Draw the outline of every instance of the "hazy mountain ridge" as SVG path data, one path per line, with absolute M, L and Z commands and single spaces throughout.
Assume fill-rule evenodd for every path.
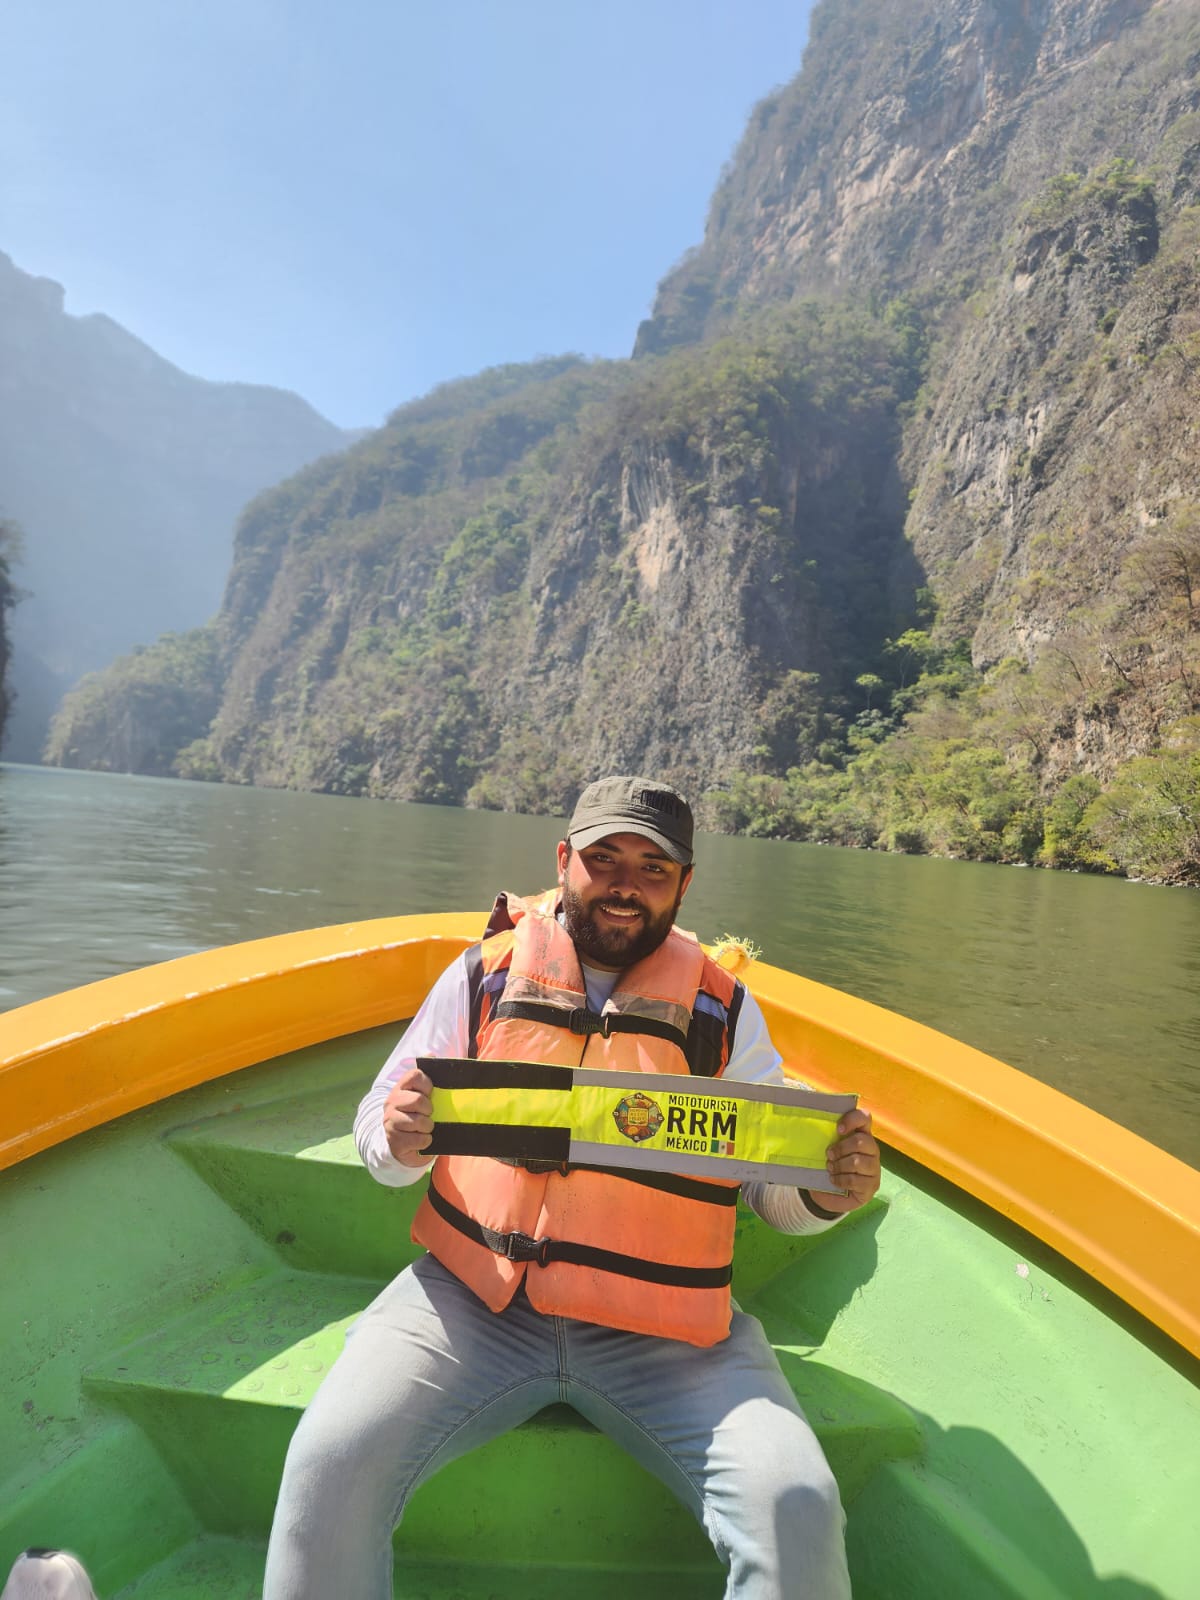
M 174 767 L 200 776 L 547 810 L 601 766 L 649 766 L 711 795 L 709 819 L 754 831 L 1064 863 L 1122 859 L 1114 834 L 1079 832 L 1085 808 L 1150 751 L 1200 789 L 1187 721 L 1200 707 L 1200 450 L 1193 422 L 1200 357 L 1200 17 L 1173 0 L 828 1 L 816 10 L 802 74 L 761 106 L 716 193 L 704 242 L 664 283 L 632 364 L 486 374 L 399 412 L 377 438 L 262 497 L 247 514 L 213 647 L 219 652 L 220 706 Z M 59 722 L 57 759 L 111 764 L 95 714 L 126 692 L 120 668 Z
M 21 525 L 24 555 L 13 576 L 27 596 L 13 614 L 11 680 L 17 698 L 7 754 L 35 760 L 57 696 L 82 674 L 161 629 L 193 626 L 215 612 L 228 568 L 232 523 L 248 496 L 316 456 L 344 447 L 352 436 L 328 423 L 296 395 L 260 386 L 209 382 L 183 373 L 106 315 L 68 316 L 61 285 L 23 272 L 0 254 L 0 510 Z

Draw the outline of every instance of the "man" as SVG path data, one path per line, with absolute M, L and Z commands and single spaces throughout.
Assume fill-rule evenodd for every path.
M 264 1600 L 389 1600 L 392 1532 L 412 1491 L 442 1465 L 564 1399 L 665 1482 L 699 1519 L 729 1573 L 727 1596 L 745 1600 L 839 1600 L 849 1595 L 840 1500 L 831 1473 L 758 1324 L 728 1299 L 735 1188 L 673 1175 L 456 1156 L 437 1158 L 412 1231 L 430 1252 L 401 1274 L 355 1322 L 345 1350 L 303 1418 L 288 1456 L 270 1545 Z M 360 1107 L 354 1133 L 366 1166 L 382 1183 L 408 1185 L 430 1168 L 431 1085 L 416 1058 L 468 1056 L 783 1082 L 780 1063 L 755 1000 L 673 923 L 692 876 L 693 815 L 675 790 L 642 777 L 608 777 L 584 790 L 558 851 L 558 889 L 532 902 L 500 897 L 487 936 L 440 977 Z M 763 1182 L 743 1185 L 742 1196 L 768 1223 L 788 1233 L 823 1230 L 876 1193 L 880 1158 L 864 1111 L 842 1117 L 827 1169 L 844 1194 L 820 1196 Z

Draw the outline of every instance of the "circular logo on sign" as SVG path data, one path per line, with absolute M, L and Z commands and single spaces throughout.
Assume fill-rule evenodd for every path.
M 640 1091 L 624 1096 L 618 1103 L 613 1112 L 613 1118 L 620 1133 L 635 1143 L 642 1142 L 654 1136 L 664 1123 L 663 1114 L 655 1101 Z

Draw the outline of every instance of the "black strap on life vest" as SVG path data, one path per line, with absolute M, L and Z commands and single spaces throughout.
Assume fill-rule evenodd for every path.
M 639 1184 L 644 1187 L 703 1203 L 721 1206 L 734 1206 L 737 1200 L 741 1185 L 719 1185 L 707 1180 L 689 1178 L 681 1175 L 655 1171 L 639 1172 L 633 1169 L 593 1164 L 499 1156 L 491 1156 L 506 1165 L 523 1168 L 535 1176 L 554 1173 L 564 1176 L 578 1172 L 595 1173 Z
M 464 955 L 468 984 L 469 1006 L 469 1035 L 467 1055 L 471 1059 L 478 1059 L 478 1039 L 481 1023 L 484 994 L 482 958 L 482 946 L 477 944 L 469 948 Z
M 733 1052 L 736 1028 L 746 990 L 740 980 L 735 980 L 734 990 L 727 1009 L 721 1006 L 722 1015 L 698 1006 L 694 1007 L 684 1050 L 691 1076 L 715 1077 Z
M 511 1261 L 528 1263 L 543 1267 L 557 1261 L 612 1273 L 642 1281 L 683 1288 L 716 1289 L 726 1287 L 732 1280 L 732 1262 L 716 1268 L 694 1268 L 649 1261 L 589 1246 L 546 1238 L 536 1239 L 522 1232 L 502 1233 L 486 1227 L 463 1212 L 439 1191 L 431 1174 L 428 1190 L 429 1202 L 443 1219 L 470 1240 Z
M 544 1002 L 499 1000 L 492 1014 L 499 1020 L 526 1020 L 542 1022 L 551 1026 L 568 1028 L 572 1033 L 583 1035 L 598 1034 L 606 1038 L 619 1033 L 636 1033 L 663 1038 L 684 1050 L 687 1037 L 682 1030 L 660 1020 L 632 1014 L 618 1013 L 596 1013 L 585 1007 L 569 1009 Z

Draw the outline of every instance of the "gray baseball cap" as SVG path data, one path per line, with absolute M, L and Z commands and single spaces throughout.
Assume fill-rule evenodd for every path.
M 643 776 L 611 776 L 592 783 L 581 794 L 569 823 L 567 837 L 573 847 L 584 848 L 612 833 L 631 832 L 647 837 L 658 844 L 671 859 L 683 865 L 692 863 L 694 822 L 689 804 L 674 788 Z

